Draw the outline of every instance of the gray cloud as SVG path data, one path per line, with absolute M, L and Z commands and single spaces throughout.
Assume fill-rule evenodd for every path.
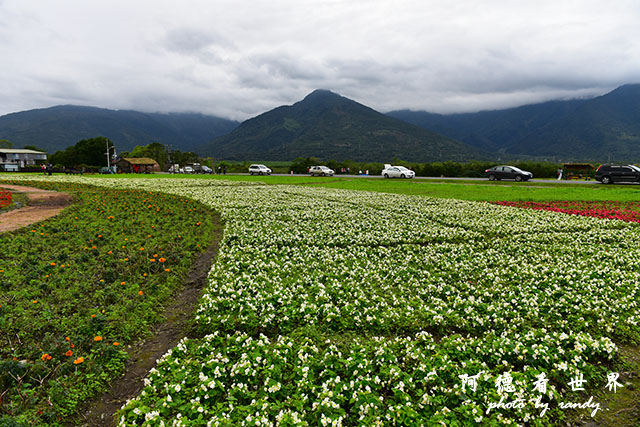
M 634 0 L 564 2 L 541 0 L 537 2 L 401 0 L 372 2 L 364 0 L 280 0 L 251 2 L 192 0 L 183 3 L 115 0 L 105 4 L 75 0 L 45 3 L 34 0 L 0 0 L 0 55 L 6 60 L 0 72 L 0 114 L 63 103 L 70 103 L 151 111 L 195 111 L 242 120 L 280 105 L 294 103 L 316 88 L 328 88 L 381 111 L 404 108 L 443 112 L 471 111 L 509 107 L 532 102 L 599 95 L 621 84 L 640 82 L 640 5 Z

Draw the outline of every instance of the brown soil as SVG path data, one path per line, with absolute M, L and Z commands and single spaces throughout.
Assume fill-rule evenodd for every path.
M 68 425 L 99 427 L 113 426 L 117 424 L 114 416 L 115 412 L 121 408 L 127 400 L 137 396 L 143 387 L 143 380 L 159 358 L 176 345 L 183 337 L 191 335 L 189 329 L 189 323 L 200 296 L 202 290 L 206 284 L 209 271 L 217 253 L 222 231 L 221 219 L 216 214 L 216 221 L 220 224 L 212 244 L 196 260 L 182 290 L 172 300 L 171 304 L 165 310 L 166 321 L 156 327 L 150 338 L 137 342 L 128 348 L 129 358 L 124 376 L 113 381 L 111 388 L 92 402 L 88 402 L 75 419 L 70 421 Z
M 49 218 L 58 215 L 62 210 L 73 202 L 72 196 L 66 193 L 45 190 L 22 186 L 1 184 L 1 187 L 12 191 L 26 194 L 29 200 L 29 205 L 0 214 L 0 232 L 4 232 L 13 231 L 29 225 Z

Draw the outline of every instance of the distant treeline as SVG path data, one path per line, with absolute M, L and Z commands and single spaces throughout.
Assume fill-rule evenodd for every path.
M 157 161 L 162 170 L 167 170 L 168 166 L 175 163 L 183 166 L 197 162 L 213 167 L 214 171 L 225 166 L 228 173 L 246 173 L 251 163 L 263 163 L 270 167 L 274 173 L 290 173 L 305 174 L 312 165 L 325 165 L 334 170 L 337 175 L 367 173 L 371 175 L 380 175 L 385 163 L 373 162 L 338 161 L 334 160 L 323 161 L 314 157 L 298 158 L 293 161 L 249 162 L 227 161 L 210 158 L 202 158 L 191 152 L 167 151 L 165 145 L 157 142 L 142 146 L 137 146 L 130 152 L 121 152 L 120 157 L 148 157 Z M 472 161 L 462 163 L 451 161 L 424 163 L 407 162 L 396 158 L 388 163 L 395 165 L 402 165 L 415 171 L 417 176 L 434 177 L 484 177 L 486 169 L 505 163 L 533 173 L 534 178 L 556 178 L 558 169 L 562 168 L 562 164 L 551 162 L 530 161 L 512 162 Z M 97 171 L 101 167 L 106 166 L 106 151 L 113 148 L 113 142 L 103 136 L 80 141 L 75 145 L 51 155 L 48 162 L 53 164 L 56 171 L 81 165 L 85 171 Z M 1 145 L 11 146 L 9 141 L 0 140 Z M 38 171 L 40 166 L 33 166 L 33 170 Z

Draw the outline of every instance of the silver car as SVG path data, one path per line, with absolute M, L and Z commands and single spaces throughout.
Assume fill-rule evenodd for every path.
M 385 168 L 382 170 L 381 175 L 386 178 L 415 178 L 415 172 L 403 166 L 393 166 L 389 164 L 385 164 Z
M 335 171 L 331 169 L 326 166 L 311 166 L 309 170 L 310 175 L 315 176 L 333 176 L 335 172 Z
M 272 172 L 272 170 L 264 165 L 260 164 L 254 164 L 250 165 L 249 170 L 250 175 L 270 175 Z

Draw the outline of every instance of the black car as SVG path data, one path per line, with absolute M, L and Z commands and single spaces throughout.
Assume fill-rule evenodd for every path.
M 634 165 L 601 165 L 597 170 L 595 176 L 596 180 L 604 184 L 608 184 L 626 182 L 640 182 L 640 168 Z
M 513 179 L 517 181 L 526 181 L 532 178 L 533 176 L 532 172 L 525 171 L 513 166 L 499 165 L 501 166 L 496 166 L 489 169 L 485 170 L 485 174 L 489 180 Z

